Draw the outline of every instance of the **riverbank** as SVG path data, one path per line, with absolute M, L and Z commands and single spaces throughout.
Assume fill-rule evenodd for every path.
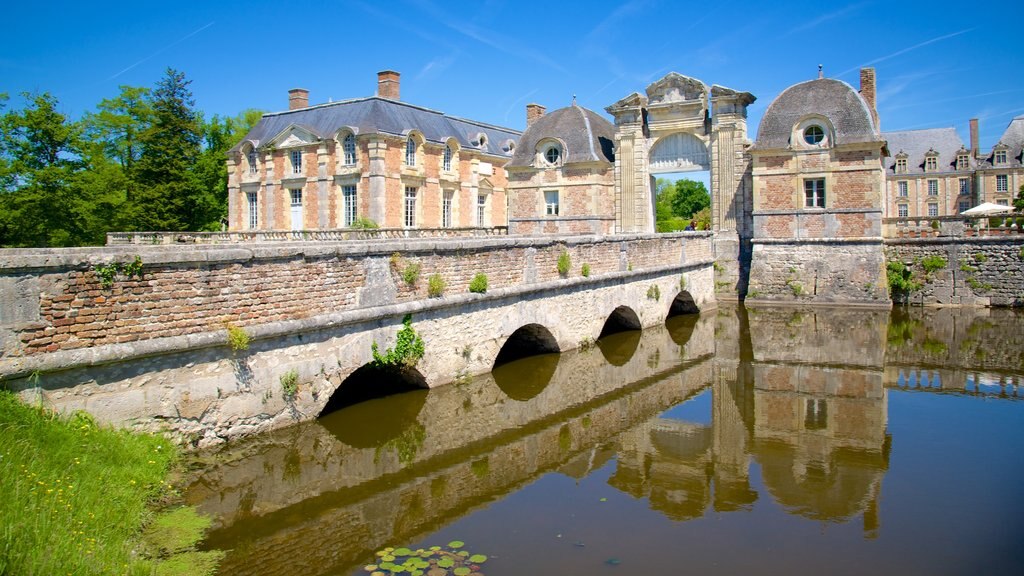
M 154 514 L 156 503 L 169 501 L 174 492 L 168 477 L 179 458 L 178 448 L 160 435 L 140 434 L 99 426 L 84 412 L 62 417 L 46 409 L 26 405 L 10 392 L 0 390 L 0 489 L 4 496 L 0 501 L 0 574 L 39 575 L 74 574 L 205 574 L 213 571 L 217 556 L 192 550 L 209 523 L 187 508 Z

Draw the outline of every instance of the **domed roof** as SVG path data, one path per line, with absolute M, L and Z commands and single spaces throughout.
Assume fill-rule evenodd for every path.
M 607 120 L 595 112 L 574 104 L 546 114 L 535 121 L 522 135 L 516 148 L 512 159 L 505 167 L 533 167 L 536 156 L 538 143 L 545 139 L 557 139 L 565 146 L 563 165 L 581 162 L 614 162 L 614 147 L 615 127 Z
M 870 109 L 859 93 L 846 83 L 835 79 L 821 78 L 797 84 L 785 90 L 769 105 L 759 125 L 755 148 L 767 149 L 789 147 L 793 128 L 802 119 L 810 115 L 819 115 L 828 119 L 835 131 L 835 144 L 883 141 L 873 121 Z

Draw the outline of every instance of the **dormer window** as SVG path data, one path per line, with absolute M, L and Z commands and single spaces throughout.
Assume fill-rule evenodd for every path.
M 343 149 L 343 160 L 345 165 L 356 165 L 356 146 L 354 134 L 349 134 L 344 138 L 342 147 Z
M 957 157 L 957 170 L 960 171 L 969 170 L 969 156 L 966 154 L 959 154 Z
M 406 142 L 405 157 L 405 164 L 411 167 L 415 167 L 417 163 L 416 152 L 416 142 L 413 137 L 409 137 Z
M 452 161 L 452 150 L 450 145 L 446 145 L 444 151 L 443 150 L 442 169 L 445 171 L 451 171 Z
M 938 165 L 938 160 L 936 156 L 929 156 L 925 158 L 925 172 L 932 172 L 937 171 Z
M 908 166 L 907 159 L 904 155 L 903 157 L 897 157 L 895 165 L 895 173 L 906 173 L 908 170 Z
M 478 146 L 481 148 L 485 148 L 487 144 L 487 138 L 485 134 L 481 133 L 478 137 Z
M 557 146 L 551 146 L 545 151 L 544 155 L 545 159 L 548 163 L 552 165 L 556 165 L 560 159 L 561 153 Z
M 993 160 L 993 164 L 999 166 L 1008 164 L 1008 155 L 1007 150 L 996 150 L 994 154 Z
M 806 128 L 803 133 L 803 137 L 805 142 L 810 145 L 818 145 L 824 140 L 825 132 L 819 125 L 811 125 Z
M 249 174 L 258 174 L 258 155 L 255 149 L 253 149 L 248 152 L 247 158 L 249 171 Z
M 290 152 L 290 157 L 292 168 L 292 174 L 302 174 L 302 152 L 298 150 L 294 150 Z

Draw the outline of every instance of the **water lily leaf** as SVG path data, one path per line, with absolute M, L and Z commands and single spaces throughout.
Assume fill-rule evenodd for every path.
M 457 576 L 465 576 L 471 573 L 470 568 L 466 567 L 458 567 L 453 570 L 453 574 Z
M 391 562 L 387 561 L 383 562 L 379 565 L 379 569 L 387 570 L 389 571 L 393 569 L 395 565 Z
M 481 554 L 474 554 L 468 558 L 468 561 L 472 563 L 479 564 L 486 562 L 488 556 Z
M 605 497 L 603 497 L 598 501 L 603 502 L 607 502 L 607 498 Z
M 391 569 L 392 573 L 397 574 L 406 572 L 406 567 L 402 565 L 393 565 L 395 566 Z
M 366 572 L 373 572 L 378 570 L 378 566 L 377 565 L 369 564 L 371 565 L 366 565 L 364 568 Z
M 466 544 L 463 541 L 455 540 L 450 542 L 449 541 L 448 545 L 450 548 L 457 549 L 462 547 Z
M 420 569 L 414 569 L 409 573 L 413 576 L 422 576 L 424 573 L 424 571 Z
M 439 546 L 432 546 L 428 549 L 431 551 L 432 551 L 436 552 L 441 550 L 441 547 Z
M 462 557 L 464 558 L 468 556 L 469 556 L 469 552 L 465 550 L 460 550 L 462 551 L 457 552 L 457 555 Z
M 437 561 L 437 565 L 442 568 L 448 568 L 452 567 L 455 563 L 453 559 L 449 557 L 443 557 Z
M 399 556 L 408 556 L 412 554 L 412 551 L 408 548 L 402 547 L 394 550 L 392 555 Z
M 383 556 L 382 555 L 382 560 L 386 562 L 392 562 L 397 559 L 396 558 L 395 556 L 389 553 Z

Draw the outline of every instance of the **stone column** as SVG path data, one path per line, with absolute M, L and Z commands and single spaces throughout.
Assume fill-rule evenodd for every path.
M 617 129 L 616 133 L 615 178 L 615 213 L 616 219 L 615 232 L 620 233 L 631 233 L 654 232 L 654 226 L 648 170 L 648 152 L 644 129 L 644 107 L 648 100 L 638 93 L 634 93 L 606 108 L 607 112 L 614 116 Z
M 318 172 L 317 204 L 318 210 L 318 228 L 323 229 L 338 227 L 332 224 L 329 198 L 331 187 L 328 171 L 330 164 L 330 158 L 326 142 L 321 142 L 317 150 Z
M 274 169 L 274 160 L 272 151 L 268 151 L 265 155 L 264 162 L 266 169 L 265 185 L 262 191 L 262 197 L 258 200 L 262 205 L 264 211 L 261 228 L 269 230 L 274 229 L 275 221 L 275 191 L 274 178 L 275 174 Z
M 368 143 L 368 151 L 369 167 L 367 175 L 369 183 L 369 218 L 382 226 L 386 225 L 385 219 L 386 199 L 386 181 L 387 177 L 386 166 L 386 159 L 387 143 L 381 136 L 371 136 Z

